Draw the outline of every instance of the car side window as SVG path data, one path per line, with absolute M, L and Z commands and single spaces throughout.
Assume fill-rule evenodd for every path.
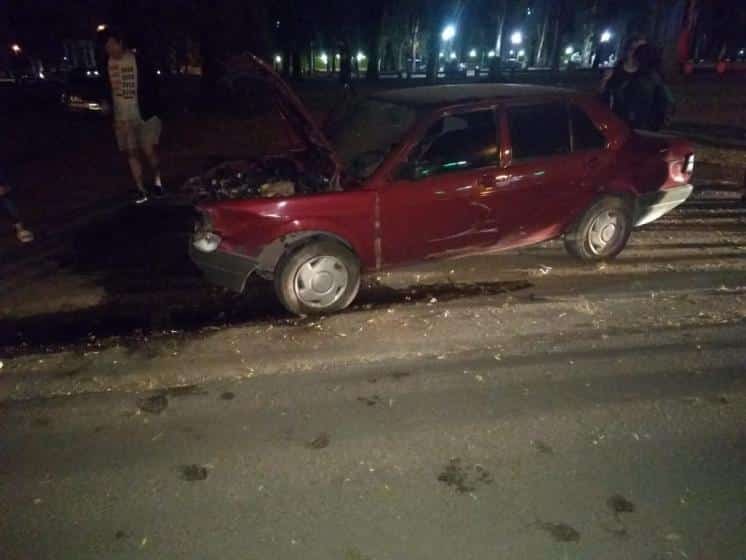
M 607 142 L 606 138 L 598 129 L 585 112 L 579 106 L 571 105 L 570 110 L 574 151 L 593 150 L 601 150 L 606 148 Z
M 498 164 L 499 159 L 498 138 L 498 130 L 494 112 L 489 110 L 447 116 L 439 120 L 430 128 L 410 159 L 415 163 L 417 177 L 423 177 L 453 171 L 477 168 Z
M 545 157 L 570 153 L 570 134 L 567 108 L 564 103 L 555 102 L 535 105 L 508 108 L 507 115 L 512 147 L 512 158 L 516 160 Z

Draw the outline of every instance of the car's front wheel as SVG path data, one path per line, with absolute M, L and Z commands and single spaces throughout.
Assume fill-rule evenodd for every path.
M 355 254 L 342 244 L 334 241 L 320 240 L 306 244 L 284 256 L 275 270 L 275 290 L 278 298 L 286 309 L 295 315 L 316 315 L 341 311 L 350 305 L 356 297 L 360 287 L 360 263 Z
M 621 253 L 628 241 L 633 228 L 632 208 L 624 199 L 615 197 L 604 197 L 591 206 L 565 236 L 565 247 L 570 254 L 586 262 L 592 262 L 612 259 Z

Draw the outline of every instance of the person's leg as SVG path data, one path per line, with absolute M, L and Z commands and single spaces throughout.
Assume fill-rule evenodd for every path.
M 156 194 L 160 195 L 164 194 L 160 168 L 159 145 L 162 126 L 160 119 L 157 117 L 153 117 L 140 125 L 138 141 L 141 148 L 152 169 L 153 175 L 153 183 Z
M 154 185 L 157 187 L 162 187 L 162 182 L 160 168 L 160 161 L 157 146 L 153 145 L 143 145 L 143 151 L 152 169 L 154 178 Z
M 128 162 L 133 180 L 136 186 L 140 191 L 144 191 L 143 167 L 138 154 L 134 151 L 127 153 Z
M 143 173 L 143 169 L 138 150 L 137 136 L 134 123 L 127 121 L 115 122 L 115 129 L 118 146 L 121 152 L 126 155 L 132 178 L 139 193 L 136 203 L 141 203 L 147 201 L 147 192 L 144 187 Z

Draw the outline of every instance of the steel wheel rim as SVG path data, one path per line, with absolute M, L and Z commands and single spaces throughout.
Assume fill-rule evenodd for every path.
M 318 256 L 310 259 L 300 266 L 295 275 L 293 283 L 295 294 L 299 301 L 310 308 L 321 309 L 327 308 L 338 302 L 345 295 L 349 282 L 349 274 L 345 265 L 341 260 L 333 256 Z
M 614 248 L 624 236 L 626 227 L 624 219 L 621 213 L 616 210 L 604 210 L 595 217 L 591 223 L 588 236 L 589 248 L 595 255 L 602 256 L 611 252 Z

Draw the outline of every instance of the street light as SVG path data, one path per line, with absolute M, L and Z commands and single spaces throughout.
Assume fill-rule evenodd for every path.
M 518 57 L 524 57 L 525 55 L 526 54 L 524 49 L 522 49 L 518 51 Z
M 570 54 L 571 56 L 574 52 L 574 48 L 572 46 L 568 46 L 565 50 L 565 54 L 569 56 Z
M 470 58 L 476 58 L 477 56 L 477 51 L 476 49 L 472 49 L 469 53 Z
M 329 64 L 328 63 L 328 57 L 326 53 L 321 53 L 320 58 L 321 62 L 325 65 Z
M 101 32 L 105 31 L 108 27 L 106 24 L 99 24 L 97 27 L 97 32 Z
M 443 30 L 441 36 L 443 41 L 446 42 L 450 41 L 455 38 L 456 32 L 456 27 L 452 24 L 448 24 Z
M 281 64 L 282 62 L 282 56 L 278 54 L 278 55 L 275 56 L 275 61 L 277 64 Z
M 457 58 L 457 56 L 455 52 L 452 52 L 450 55 L 450 59 L 452 60 L 456 60 Z
M 11 47 L 12 52 L 16 54 L 20 54 L 22 50 L 20 46 L 17 44 L 13 44 Z
M 366 59 L 366 55 L 363 54 L 365 53 L 359 52 L 358 52 L 356 56 L 357 61 L 360 62 L 364 61 Z
M 607 30 L 602 33 L 601 38 L 601 42 L 603 43 L 607 43 L 611 40 L 613 35 L 612 34 L 609 30 Z
M 512 33 L 511 38 L 511 43 L 514 45 L 518 45 L 522 44 L 523 40 L 523 36 L 521 31 L 516 31 Z
M 488 58 L 493 58 L 497 55 L 496 54 L 495 50 L 490 50 L 488 53 Z

